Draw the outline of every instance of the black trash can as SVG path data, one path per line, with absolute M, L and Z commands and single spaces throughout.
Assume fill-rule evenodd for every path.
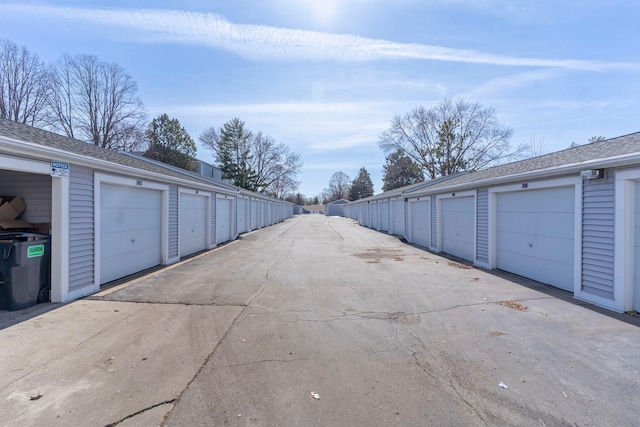
M 13 311 L 31 307 L 38 303 L 39 295 L 44 295 L 50 286 L 50 236 L 33 233 L 5 233 L 0 235 L 0 309 Z

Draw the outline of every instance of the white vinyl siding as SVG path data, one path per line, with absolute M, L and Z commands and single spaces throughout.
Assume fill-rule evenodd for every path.
M 161 263 L 161 231 L 162 192 L 157 190 L 114 185 L 102 183 L 100 194 L 100 285 L 157 265 Z
M 488 212 L 489 208 L 488 197 L 488 190 L 485 188 L 477 191 L 476 226 L 476 260 L 482 263 L 487 264 L 489 261 L 489 251 L 488 247 L 489 243 L 489 225 Z
M 217 199 L 215 193 L 210 193 L 210 217 L 209 221 L 210 235 L 211 242 L 217 242 L 216 218 L 217 214 L 217 205 L 216 201 Z
M 497 194 L 497 268 L 573 292 L 574 286 L 575 186 Z
M 453 198 L 444 198 L 440 200 L 441 206 L 441 251 L 445 253 L 459 257 L 466 260 L 472 261 L 474 253 L 474 197 L 455 197 Z
M 73 166 L 70 169 L 69 200 L 69 292 L 92 286 L 94 281 L 94 182 L 92 170 Z
M 431 231 L 432 229 L 431 238 L 431 246 L 436 249 L 438 245 L 438 234 L 437 229 L 438 231 L 437 223 L 438 219 L 437 204 L 437 197 L 432 195 L 431 200 Z
M 601 179 L 590 181 L 585 181 L 583 185 L 582 240 L 582 290 L 591 294 L 612 300 L 614 299 L 614 219 L 615 215 L 614 198 L 614 180 L 612 176 L 610 179 Z
M 176 258 L 179 256 L 178 243 L 179 236 L 178 229 L 179 228 L 178 223 L 179 208 L 178 203 L 178 186 L 171 186 L 169 190 L 169 218 L 168 231 L 169 245 L 168 250 L 170 258 Z

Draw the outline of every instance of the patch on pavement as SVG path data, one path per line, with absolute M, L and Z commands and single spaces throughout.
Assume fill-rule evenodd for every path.
M 495 303 L 515 310 L 522 311 L 527 311 L 528 307 L 527 306 L 517 302 L 515 301 L 508 300 L 504 301 L 500 301 Z
M 405 259 L 400 255 L 403 255 L 403 251 L 383 248 L 372 248 L 368 249 L 364 252 L 353 254 L 353 256 L 360 258 L 364 260 L 368 263 L 378 263 L 384 259 L 390 259 L 394 261 L 402 261 Z

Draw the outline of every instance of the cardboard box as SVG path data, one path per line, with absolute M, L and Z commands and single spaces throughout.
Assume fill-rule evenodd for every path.
M 29 224 L 31 225 L 35 233 L 50 235 L 51 233 L 51 223 L 33 223 Z
M 26 210 L 27 207 L 23 199 L 19 196 L 0 196 L 1 201 L 0 208 L 0 220 L 6 219 L 11 220 L 15 219 Z
M 29 223 L 21 220 L 9 219 L 0 219 L 0 230 L 13 231 L 33 231 L 33 226 Z

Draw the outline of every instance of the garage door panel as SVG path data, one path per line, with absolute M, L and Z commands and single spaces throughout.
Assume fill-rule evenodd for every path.
M 501 197 L 500 204 L 501 202 L 500 210 L 506 212 L 574 212 L 573 187 L 559 187 L 549 189 L 531 190 L 515 193 L 509 193 L 508 198 Z
M 118 208 L 125 207 L 141 209 L 147 209 L 154 210 L 161 199 L 161 192 L 154 190 L 130 187 L 125 187 L 107 184 L 102 184 L 101 189 L 101 208 Z
M 160 239 L 158 236 L 158 229 L 147 229 L 145 230 L 111 232 L 109 240 L 103 243 L 107 243 L 109 244 L 102 245 L 101 254 L 103 258 L 122 253 L 123 251 L 130 252 L 136 252 L 140 250 L 150 250 L 159 246 Z M 159 254 L 157 258 L 159 259 Z
M 444 199 L 442 201 L 442 209 L 441 209 L 443 213 L 468 213 L 470 209 L 473 210 L 473 197 L 462 197 L 458 198 Z
M 528 257 L 532 261 L 542 259 L 549 259 L 572 266 L 573 261 L 574 243 L 573 239 L 558 238 L 543 236 L 538 236 L 532 239 L 523 240 L 520 235 L 509 233 L 500 233 L 498 239 L 497 246 L 499 249 L 499 253 L 511 252 Z M 501 260 L 498 256 L 499 265 Z
M 154 216 L 159 213 L 157 209 L 148 209 L 126 208 L 126 211 L 114 208 L 107 208 L 105 209 L 101 209 L 101 214 L 102 232 L 112 232 L 124 229 L 134 229 L 156 227 L 156 224 L 150 224 L 148 220 L 149 216 Z
M 573 292 L 573 267 L 569 265 L 541 259 L 532 260 L 530 256 L 498 251 L 498 259 L 502 259 L 505 264 L 512 265 L 520 265 L 519 271 L 513 273 L 547 284 L 550 284 L 564 290 Z M 502 268 L 498 264 L 498 268 Z
M 566 226 L 568 224 L 573 222 L 574 216 L 573 212 L 569 213 L 535 213 L 531 212 L 521 213 L 511 212 L 505 213 L 501 212 L 500 216 L 500 220 L 497 225 L 498 232 L 508 232 L 526 235 L 555 236 L 563 237 L 573 239 L 574 233 L 574 229 Z

